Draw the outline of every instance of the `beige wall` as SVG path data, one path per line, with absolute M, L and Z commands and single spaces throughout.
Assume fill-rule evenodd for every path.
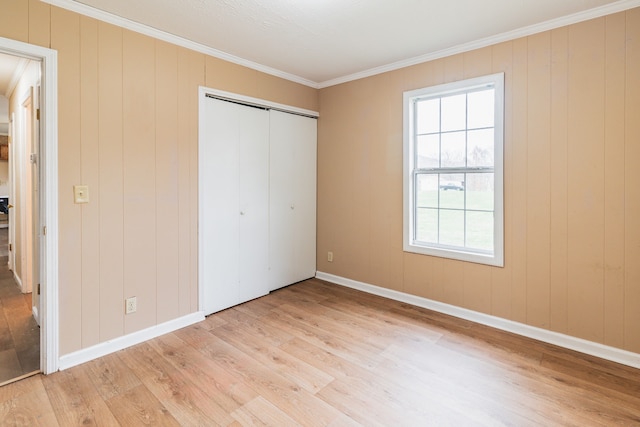
M 59 132 L 59 171 L 60 347 L 62 355 L 197 311 L 197 87 L 203 85 L 318 111 L 317 90 L 286 81 L 159 41 L 33 0 L 0 0 L 0 36 L 52 48 L 58 50 Z M 86 205 L 73 204 L 73 184 L 89 185 L 91 202 Z M 124 317 L 124 297 L 138 297 L 138 312 Z
M 326 89 L 315 90 L 140 35 L 32 0 L 0 0 L 0 36 L 59 50 L 59 154 L 61 355 L 196 311 L 197 307 L 197 85 L 203 85 L 319 111 L 318 270 L 327 272 L 630 350 L 640 353 L 640 170 L 635 161 L 640 156 L 640 13 L 638 9 Z M 402 253 L 402 91 L 499 71 L 506 72 L 505 211 L 505 269 Z M 73 205 L 72 185 L 81 183 L 90 185 L 91 204 Z M 124 297 L 138 296 L 138 313 L 123 316 Z M 334 251 L 334 263 L 326 263 L 326 251 Z
M 393 289 L 640 353 L 640 169 L 637 164 L 640 153 L 640 8 L 629 11 L 325 89 L 320 92 L 318 191 L 318 270 L 375 285 Z M 402 91 L 501 71 L 505 72 L 506 98 L 505 159 L 505 268 L 498 268 L 402 252 Z M 334 262 L 327 263 L 327 251 L 334 252 Z

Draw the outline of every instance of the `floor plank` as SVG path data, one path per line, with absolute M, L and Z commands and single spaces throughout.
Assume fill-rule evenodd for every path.
M 40 329 L 32 315 L 31 294 L 23 294 L 14 279 L 13 274 L 8 268 L 5 257 L 0 257 L 0 385 L 40 369 Z M 6 233 L 6 229 L 0 229 L 0 234 Z
M 386 426 L 390 425 L 573 426 L 640 425 L 640 374 L 639 370 L 402 303 L 311 279 L 208 317 L 204 321 L 82 365 L 44 377 L 39 375 L 0 388 L 0 425 L 145 425 Z M 15 356 L 0 349 L 0 363 L 15 363 Z

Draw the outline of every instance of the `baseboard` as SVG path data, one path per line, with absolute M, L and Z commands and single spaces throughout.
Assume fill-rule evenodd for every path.
M 452 305 L 405 293 L 322 272 L 316 272 L 316 278 L 336 284 L 431 310 L 527 337 L 625 365 L 640 369 L 640 354 L 559 333 L 482 313 Z
M 38 309 L 36 306 L 32 306 L 32 314 L 38 326 L 40 326 L 40 322 Z
M 23 288 L 21 279 L 20 278 L 16 273 L 15 271 L 12 271 L 14 280 L 18 286 L 21 290 L 21 292 Z
M 204 320 L 204 312 L 196 312 L 167 322 L 108 341 L 59 357 L 59 370 L 64 370 L 112 353 L 143 342 L 159 336 L 182 328 Z

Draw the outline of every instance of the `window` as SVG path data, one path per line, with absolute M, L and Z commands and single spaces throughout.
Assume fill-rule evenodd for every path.
M 502 73 L 411 91 L 404 93 L 404 251 L 412 252 L 492 265 L 503 266 L 503 137 L 504 75 Z

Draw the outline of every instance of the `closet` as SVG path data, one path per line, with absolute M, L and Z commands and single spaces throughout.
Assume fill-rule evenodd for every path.
M 221 96 L 204 89 L 200 93 L 199 178 L 199 281 L 201 310 L 209 314 L 264 295 L 273 290 L 315 276 L 316 248 L 316 155 L 317 124 L 315 118 L 284 111 L 281 105 L 277 110 L 261 101 L 242 97 L 234 99 L 227 93 Z

